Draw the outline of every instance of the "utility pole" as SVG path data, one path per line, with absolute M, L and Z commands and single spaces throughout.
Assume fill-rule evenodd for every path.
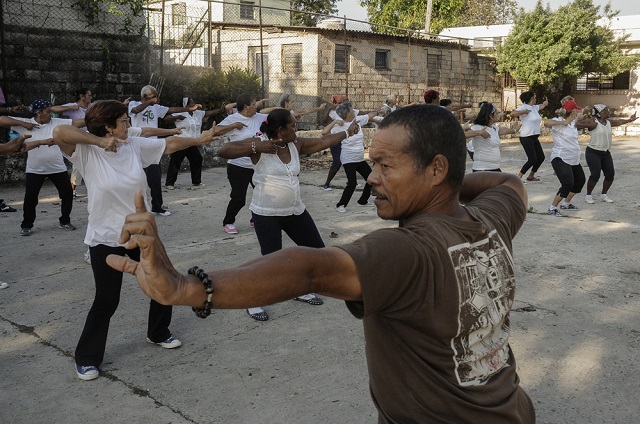
M 425 20 L 425 32 L 428 37 L 430 33 L 431 20 L 433 1 L 434 0 L 428 0 L 427 2 L 427 6 Z

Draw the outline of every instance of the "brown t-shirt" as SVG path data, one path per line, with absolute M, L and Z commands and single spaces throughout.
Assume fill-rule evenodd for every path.
M 507 187 L 501 186 L 486 191 L 465 206 L 474 221 L 466 221 L 435 214 L 424 214 L 407 219 L 403 227 L 378 230 L 351 244 L 341 247 L 354 259 L 362 285 L 363 302 L 346 302 L 350 310 L 356 317 L 363 319 L 371 393 L 379 414 L 379 423 L 483 423 L 500 424 L 535 423 L 535 414 L 531 401 L 520 387 L 514 357 L 509 345 L 509 313 L 514 299 L 515 283 L 512 254 L 512 240 L 525 219 L 526 209 L 516 192 Z

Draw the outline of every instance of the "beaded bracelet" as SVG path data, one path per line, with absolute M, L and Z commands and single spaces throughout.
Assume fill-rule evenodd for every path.
M 203 319 L 207 317 L 211 314 L 212 304 L 212 296 L 214 292 L 212 279 L 210 279 L 205 271 L 197 266 L 194 266 L 188 270 L 188 274 L 195 275 L 201 280 L 205 288 L 205 292 L 207 293 L 207 299 L 204 303 L 204 306 L 201 308 L 197 308 L 193 307 L 192 309 L 198 317 L 203 318 Z
M 252 153 L 250 154 L 255 155 L 257 153 L 256 148 L 256 142 L 252 142 L 251 145 L 251 147 Z

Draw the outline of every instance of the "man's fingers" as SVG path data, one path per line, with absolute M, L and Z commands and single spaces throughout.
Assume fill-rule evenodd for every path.
M 137 191 L 134 197 L 134 202 L 136 210 L 136 213 L 140 213 L 147 212 L 146 205 L 145 203 L 143 194 L 141 190 Z
M 127 257 L 112 254 L 107 256 L 106 261 L 109 266 L 118 271 L 127 273 L 135 275 L 136 270 L 139 263 Z

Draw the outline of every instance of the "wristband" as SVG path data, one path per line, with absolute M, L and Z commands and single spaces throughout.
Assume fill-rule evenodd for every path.
M 345 139 L 349 138 L 350 136 L 348 132 L 348 130 L 344 130 L 345 135 Z

